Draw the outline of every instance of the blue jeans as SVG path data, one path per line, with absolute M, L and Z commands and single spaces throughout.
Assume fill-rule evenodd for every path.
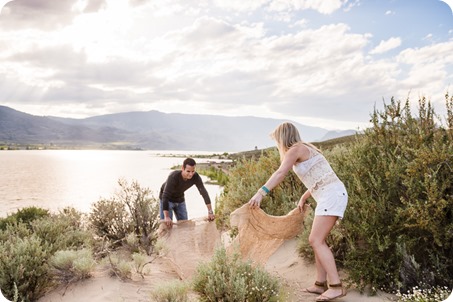
M 188 220 L 188 215 L 185 202 L 177 203 L 169 201 L 169 215 L 171 220 L 173 220 L 173 213 L 174 211 L 177 221 L 182 220 Z M 165 216 L 164 217 L 163 208 L 163 203 L 161 199 L 160 201 L 160 219 L 163 220 Z

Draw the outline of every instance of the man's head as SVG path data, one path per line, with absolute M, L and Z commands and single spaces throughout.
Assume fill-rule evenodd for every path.
M 196 164 L 195 160 L 191 158 L 186 158 L 183 163 L 182 168 L 182 175 L 183 179 L 191 179 L 193 176 L 195 172 L 195 168 Z

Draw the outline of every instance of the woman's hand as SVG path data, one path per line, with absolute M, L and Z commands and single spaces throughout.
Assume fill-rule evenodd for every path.
M 250 208 L 254 209 L 255 208 L 260 208 L 260 204 L 263 198 L 263 195 L 258 192 L 249 200 L 248 204 L 249 203 Z
M 297 206 L 297 207 L 301 213 L 305 212 L 306 210 L 309 205 L 309 203 L 307 203 L 308 198 L 312 197 L 311 196 L 311 193 L 308 189 L 302 196 Z
M 306 203 L 306 200 L 305 199 L 301 199 L 298 204 L 297 207 L 299 209 L 300 213 L 304 213 L 307 209 L 309 205 L 310 204 Z

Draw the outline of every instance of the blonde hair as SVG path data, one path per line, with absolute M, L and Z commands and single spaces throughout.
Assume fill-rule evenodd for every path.
M 299 143 L 302 143 L 306 145 L 311 147 L 319 152 L 321 152 L 319 149 L 310 143 L 304 142 L 300 137 L 299 132 L 295 126 L 291 123 L 287 122 L 283 122 L 270 134 L 272 139 L 276 141 L 278 149 L 280 154 L 280 158 L 282 159 L 287 151 L 293 146 Z

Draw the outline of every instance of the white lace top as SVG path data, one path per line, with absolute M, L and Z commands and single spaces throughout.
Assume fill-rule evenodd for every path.
M 310 151 L 310 157 L 308 160 L 298 163 L 293 166 L 293 170 L 297 175 L 310 192 L 312 192 L 326 185 L 340 180 L 339 179 L 326 159 L 323 155 L 315 150 L 311 147 L 307 146 Z

